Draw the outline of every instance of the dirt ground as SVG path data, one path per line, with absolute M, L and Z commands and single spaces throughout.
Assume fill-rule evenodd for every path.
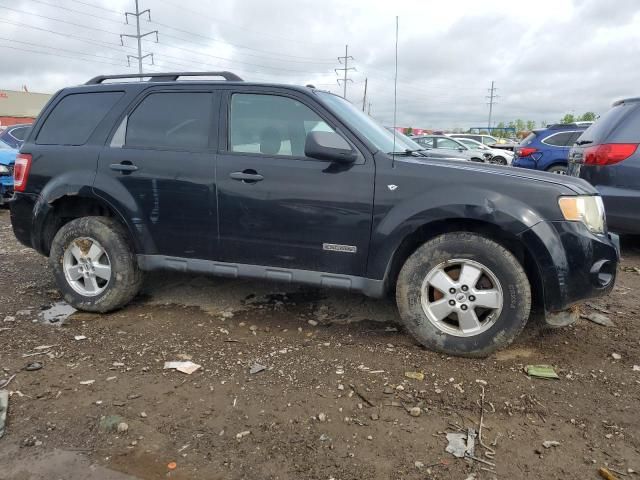
M 144 293 L 126 309 L 107 315 L 76 313 L 53 324 L 41 315 L 59 299 L 45 258 L 18 244 L 12 233 L 7 210 L 0 211 L 0 384 L 12 376 L 6 434 L 0 441 L 0 479 L 242 479 L 583 479 L 598 478 L 597 468 L 606 466 L 620 478 L 639 478 L 640 464 L 640 328 L 640 268 L 640 240 L 626 239 L 618 282 L 612 295 L 580 306 L 584 314 L 602 313 L 616 324 L 607 328 L 583 319 L 569 328 L 549 330 L 530 324 L 513 346 L 484 360 L 453 358 L 421 349 L 399 326 L 392 300 L 377 301 L 339 292 L 253 282 L 162 274 L 148 276 Z M 482 385 L 485 389 L 483 441 L 495 454 L 476 444 L 476 461 L 456 458 L 446 452 L 446 433 L 478 428 Z M 552 364 L 560 380 L 531 379 L 522 371 L 526 364 Z M 191 359 L 203 367 L 191 375 L 163 369 L 164 361 Z M 425 372 L 424 381 L 405 377 L 405 372 Z M 24 368 L 37 361 L 43 368 L 30 372 Z M 256 362 L 266 367 L 262 372 L 250 373 Z M 409 415 L 411 407 L 419 407 L 420 416 Z M 545 441 L 560 443 L 545 449 Z

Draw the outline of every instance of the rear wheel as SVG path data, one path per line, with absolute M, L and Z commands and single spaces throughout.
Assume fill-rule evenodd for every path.
M 523 268 L 513 254 L 497 243 L 480 235 L 464 232 L 456 232 L 442 235 L 422 245 L 407 260 L 398 277 L 396 292 L 396 298 L 401 317 L 406 327 L 421 344 L 430 349 L 454 355 L 481 357 L 510 344 L 525 326 L 530 312 L 531 300 L 530 286 Z
M 501 156 L 497 155 L 499 156 L 494 156 L 491 161 L 496 164 L 503 165 L 507 165 L 507 162 L 505 158 Z
M 143 276 L 138 267 L 135 255 L 127 240 L 127 232 L 118 222 L 106 217 L 83 217 L 65 224 L 57 233 L 52 242 L 49 261 L 59 288 L 68 303 L 77 309 L 94 312 L 106 312 L 122 307 L 136 296 L 142 284 Z
M 566 175 L 567 173 L 567 166 L 558 165 L 554 166 L 553 166 L 546 170 L 550 173 L 552 173 L 562 175 Z

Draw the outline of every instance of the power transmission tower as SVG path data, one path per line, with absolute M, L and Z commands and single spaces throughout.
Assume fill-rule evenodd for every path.
M 367 99 L 367 92 L 368 78 L 365 78 L 364 92 L 363 99 L 362 107 L 362 111 L 365 112 L 365 110 Z
M 150 10 L 146 9 L 142 11 L 139 10 L 139 0 L 135 0 L 135 13 L 131 12 L 125 12 L 125 20 L 128 25 L 128 21 L 129 15 L 136 17 L 136 29 L 137 35 L 123 34 L 120 35 L 121 43 L 124 46 L 123 37 L 128 37 L 137 39 L 137 46 L 138 54 L 137 56 L 131 55 L 127 55 L 127 61 L 130 66 L 130 59 L 134 59 L 138 61 L 139 74 L 143 74 L 143 66 L 142 62 L 144 58 L 151 57 L 151 64 L 154 64 L 153 57 L 153 52 L 142 56 L 142 46 L 141 42 L 144 37 L 154 34 L 156 35 L 156 42 L 158 42 L 158 31 L 156 30 L 147 32 L 143 34 L 140 33 L 140 17 L 145 14 L 148 14 L 148 19 L 150 22 Z
M 487 90 L 491 93 L 485 98 L 489 99 L 488 105 L 489 105 L 488 127 L 491 128 L 492 124 L 492 114 L 493 106 L 498 103 L 494 100 L 498 98 L 498 95 L 495 93 L 497 90 L 494 85 L 494 81 L 492 81 L 491 84 L 491 88 Z
M 343 98 L 347 99 L 346 98 L 347 92 L 347 82 L 352 81 L 348 76 L 348 70 L 357 70 L 353 67 L 348 67 L 348 63 L 349 59 L 354 60 L 354 58 L 348 55 L 348 45 L 345 45 L 345 55 L 342 57 L 338 57 L 339 63 L 344 65 L 344 68 L 335 69 L 337 75 L 339 71 L 343 71 L 343 79 L 338 78 L 337 81 L 339 86 L 341 81 L 343 82 Z

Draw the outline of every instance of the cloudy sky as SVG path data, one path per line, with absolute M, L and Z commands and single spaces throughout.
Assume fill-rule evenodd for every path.
M 354 58 L 346 97 L 361 106 L 365 78 L 368 78 L 371 114 L 387 125 L 393 122 L 393 99 L 395 15 L 399 15 L 398 125 L 428 128 L 448 128 L 487 125 L 487 89 L 494 80 L 499 98 L 494 110 L 494 122 L 521 119 L 550 122 L 559 120 L 565 113 L 604 112 L 615 98 L 640 95 L 640 6 L 639 0 L 538 0 L 532 3 L 515 0 L 463 0 L 402 2 L 374 0 L 139 0 L 141 9 L 151 9 L 151 21 L 142 20 L 142 31 L 159 30 L 159 43 L 152 34 L 143 41 L 143 54 L 154 53 L 154 65 L 145 65 L 145 71 L 225 69 L 236 72 L 246 80 L 315 85 L 338 93 L 343 91 L 336 83 L 337 56 L 344 55 L 345 43 Z M 135 40 L 126 37 L 121 47 L 119 33 L 134 34 L 135 26 L 124 24 L 124 12 L 135 10 L 134 0 L 0 0 L 0 89 L 18 89 L 25 84 L 31 91 L 52 92 L 64 86 L 81 83 L 98 74 L 137 72 L 137 64 L 127 67 L 127 55 L 136 55 Z

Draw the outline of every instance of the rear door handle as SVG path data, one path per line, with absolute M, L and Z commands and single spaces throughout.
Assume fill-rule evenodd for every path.
M 265 178 L 253 170 L 246 170 L 242 172 L 233 172 L 229 174 L 230 178 L 238 181 L 242 181 L 245 183 L 253 183 L 261 181 Z
M 111 164 L 110 167 L 111 170 L 118 171 L 125 173 L 132 172 L 138 170 L 138 167 L 130 162 L 126 161 L 126 162 Z

